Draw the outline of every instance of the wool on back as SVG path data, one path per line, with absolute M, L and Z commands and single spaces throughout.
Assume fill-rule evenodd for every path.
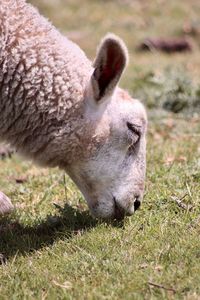
M 86 57 L 83 51 L 76 45 L 63 36 L 43 17 L 38 12 L 32 5 L 28 4 L 23 0 L 1 0 L 0 9 L 0 121 L 0 138 L 6 140 L 29 156 L 37 156 L 52 140 L 58 136 L 66 125 L 65 129 L 70 135 L 70 130 L 73 130 L 73 122 L 77 117 L 78 107 L 82 101 L 84 90 L 92 70 L 91 63 Z

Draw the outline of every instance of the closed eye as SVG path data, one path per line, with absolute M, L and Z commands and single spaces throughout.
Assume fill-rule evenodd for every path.
M 127 121 L 127 126 L 130 131 L 135 135 L 138 137 L 137 142 L 139 141 L 141 134 L 141 126 L 128 122 Z

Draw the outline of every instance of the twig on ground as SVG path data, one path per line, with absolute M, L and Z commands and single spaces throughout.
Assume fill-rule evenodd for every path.
M 148 51 L 157 50 L 171 54 L 171 53 L 178 52 L 192 51 L 192 49 L 193 47 L 189 39 L 184 38 L 146 38 L 138 47 L 137 49 L 140 51 Z
M 52 282 L 55 286 L 60 287 L 66 289 L 71 289 L 72 287 L 72 286 L 71 282 L 67 281 L 66 281 L 62 284 L 58 283 L 56 280 L 52 280 Z
M 176 202 L 179 207 L 185 210 L 191 211 L 193 207 L 192 205 L 187 205 L 181 201 L 187 196 L 188 196 L 188 193 L 184 194 L 179 200 L 177 197 L 173 196 L 171 196 L 171 199 L 175 202 Z
M 172 291 L 174 293 L 178 292 L 173 288 L 169 288 L 162 285 L 161 285 L 148 281 L 148 284 L 151 286 L 163 289 L 170 291 Z

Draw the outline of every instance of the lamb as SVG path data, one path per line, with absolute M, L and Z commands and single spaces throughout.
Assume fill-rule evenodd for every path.
M 83 194 L 94 217 L 106 219 L 122 219 L 128 215 L 132 215 L 139 206 L 142 200 L 144 191 L 146 156 L 146 138 L 147 118 L 144 106 L 137 100 L 132 98 L 126 91 L 119 88 L 118 83 L 127 64 L 128 58 L 128 52 L 123 40 L 112 34 L 108 34 L 101 42 L 93 65 L 80 48 L 75 44 L 63 36 L 31 5 L 24 0 L 1 0 L 0 11 L 0 140 L 9 143 L 25 157 L 34 161 L 39 165 L 51 167 L 58 167 L 66 171 Z M 0 214 L 8 213 L 13 207 L 8 197 L 0 192 Z

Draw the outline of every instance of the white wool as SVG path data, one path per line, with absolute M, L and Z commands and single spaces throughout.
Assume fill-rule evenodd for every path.
M 63 36 L 31 5 L 22 0 L 0 0 L 0 138 L 8 142 L 24 155 L 42 165 L 53 167 L 57 166 L 65 170 L 75 182 L 84 195 L 93 214 L 98 217 L 107 218 L 121 218 L 128 214 L 132 214 L 143 196 L 144 188 L 146 155 L 146 114 L 142 104 L 131 98 L 129 94 L 117 87 L 119 81 L 128 61 L 128 54 L 125 44 L 117 37 L 110 34 L 105 37 L 99 47 L 93 68 L 91 63 L 80 48 Z M 0 193 L 0 214 L 10 211 L 12 207 L 11 202 L 4 194 Z
M 0 116 L 3 121 L 0 125 L 0 136 L 8 141 L 20 151 L 27 156 L 35 159 L 44 164 L 48 163 L 48 156 L 44 155 L 42 159 L 36 154 L 40 149 L 45 147 L 50 148 L 50 138 L 52 141 L 67 121 L 66 127 L 74 127 L 71 123 L 69 115 L 73 114 L 72 107 L 83 99 L 84 89 L 92 69 L 91 63 L 80 48 L 63 36 L 43 17 L 38 12 L 32 5 L 28 4 L 23 0 L 2 0 L 0 7 L 0 63 L 1 67 L 0 80 Z M 57 151 L 57 158 L 55 158 L 54 165 L 59 164 L 59 151 Z M 51 132 L 51 138 L 46 134 Z

